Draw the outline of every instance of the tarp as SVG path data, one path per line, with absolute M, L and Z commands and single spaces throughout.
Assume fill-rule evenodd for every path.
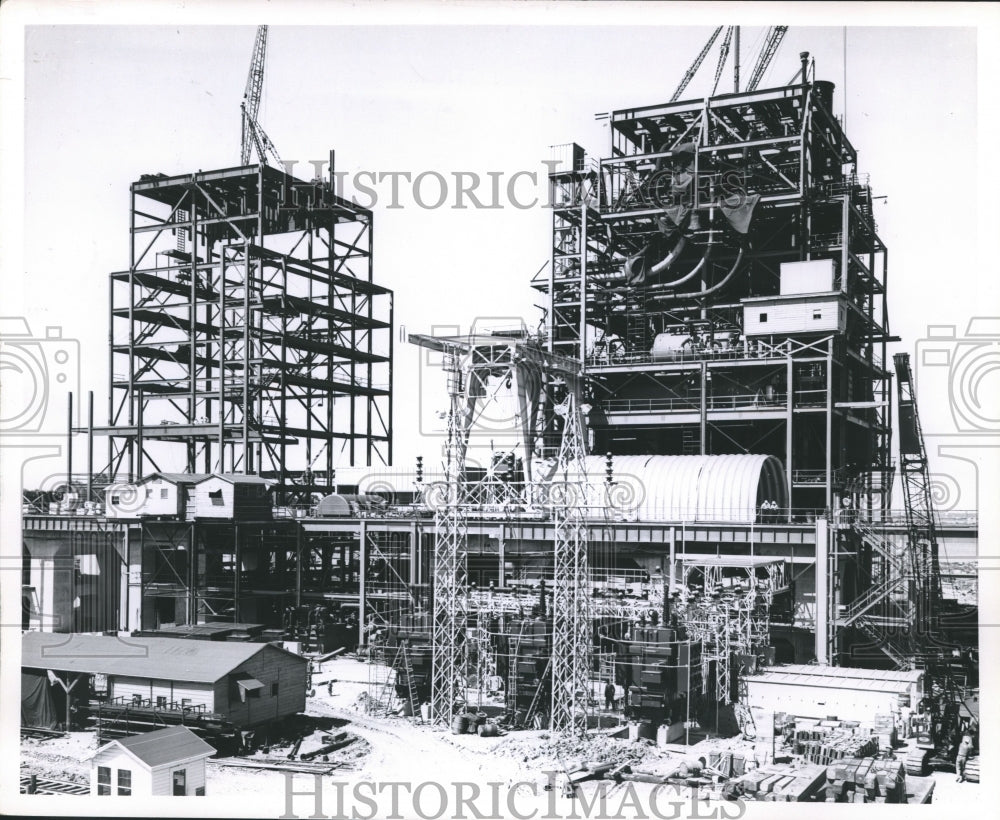
M 48 678 L 45 674 L 22 672 L 21 679 L 21 725 L 26 727 L 54 729 L 58 721 Z

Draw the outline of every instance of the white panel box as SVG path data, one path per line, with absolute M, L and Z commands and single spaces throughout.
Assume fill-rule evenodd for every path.
M 843 300 L 834 294 L 814 296 L 768 297 L 742 300 L 744 308 L 744 332 L 747 337 L 764 336 L 779 336 L 812 333 L 843 333 L 845 329 L 847 308 Z
M 830 259 L 780 263 L 780 295 L 823 293 L 834 290 L 834 261 Z

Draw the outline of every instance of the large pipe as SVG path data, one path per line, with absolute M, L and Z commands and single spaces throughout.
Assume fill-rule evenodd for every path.
M 700 298 L 715 293 L 727 285 L 739 267 L 745 252 L 745 248 L 740 248 L 736 259 L 731 269 L 721 281 L 708 289 L 687 294 L 669 294 L 655 295 L 650 297 L 658 301 L 679 301 L 679 300 Z
M 685 275 L 675 280 L 669 282 L 656 284 L 649 287 L 649 291 L 671 289 L 685 283 L 695 277 L 702 269 L 708 260 L 712 249 L 712 244 L 710 243 L 707 248 L 700 261 Z

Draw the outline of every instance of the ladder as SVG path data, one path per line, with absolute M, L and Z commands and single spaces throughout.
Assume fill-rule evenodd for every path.
M 401 668 L 405 678 L 408 695 L 414 720 L 418 723 L 422 723 L 422 719 L 413 680 L 413 667 L 407 649 L 406 643 L 402 643 L 396 659 L 397 664 L 401 661 Z M 396 678 L 398 682 L 400 669 L 396 667 Z

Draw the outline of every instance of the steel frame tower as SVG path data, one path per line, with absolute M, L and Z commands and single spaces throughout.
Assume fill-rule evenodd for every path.
M 460 359 L 454 354 L 445 354 L 444 368 L 447 374 L 450 404 L 447 414 L 447 438 L 445 448 L 445 485 L 431 501 L 435 511 L 435 539 L 433 573 L 433 643 L 431 720 L 439 724 L 447 723 L 454 713 L 456 706 L 467 701 L 466 665 L 467 635 L 467 564 L 465 458 L 467 440 L 465 376 Z
M 584 459 L 587 452 L 581 416 L 583 409 L 572 392 L 568 392 L 565 400 L 555 410 L 565 419 L 555 477 L 549 490 L 555 526 L 554 575 L 552 594 L 553 631 L 552 644 L 551 731 L 579 735 L 586 731 L 587 725 L 592 647 L 590 603 L 591 595 L 588 554 L 587 501 L 587 479 Z
M 155 469 L 194 472 L 244 472 L 275 479 L 282 488 L 329 488 L 337 464 L 391 463 L 393 292 L 372 280 L 372 213 L 339 197 L 322 181 L 307 183 L 263 164 L 174 176 L 146 175 L 131 186 L 130 268 L 111 274 L 109 366 L 112 378 L 108 426 L 94 432 L 108 436 L 106 480 L 131 480 Z
M 872 193 L 866 178 L 856 173 L 857 154 L 832 112 L 833 84 L 811 80 L 811 67 L 797 84 L 615 111 L 609 116 L 613 142 L 608 156 L 595 162 L 577 144 L 559 146 L 550 179 L 553 207 L 552 265 L 532 284 L 548 296 L 548 349 L 580 361 L 593 390 L 595 450 L 620 454 L 690 454 L 767 453 L 783 459 L 790 500 L 789 519 L 823 512 L 847 493 L 872 510 L 886 507 L 890 484 L 891 375 L 884 365 L 889 332 L 886 305 L 887 251 L 874 220 Z M 784 263 L 824 263 L 829 280 L 810 294 L 787 288 L 781 270 Z

